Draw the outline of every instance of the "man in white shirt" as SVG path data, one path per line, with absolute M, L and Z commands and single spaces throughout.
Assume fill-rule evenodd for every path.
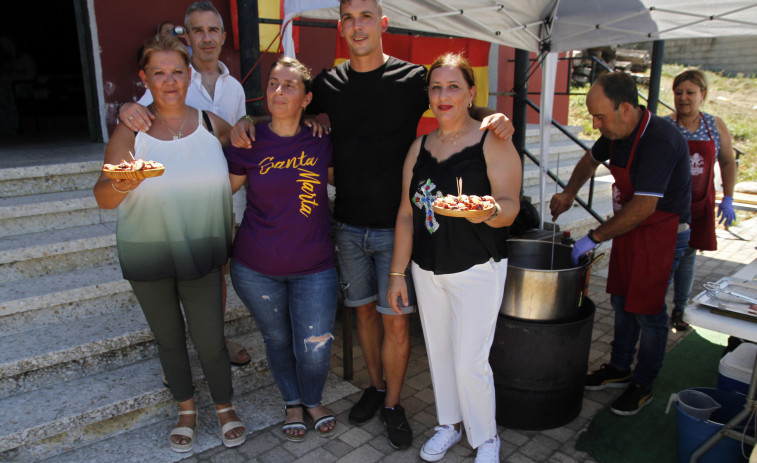
M 246 114 L 244 90 L 240 82 L 230 75 L 228 69 L 219 59 L 226 36 L 221 16 L 211 2 L 201 1 L 188 6 L 185 16 L 185 31 L 193 51 L 190 64 L 191 74 L 191 82 L 186 94 L 186 104 L 201 110 L 212 112 L 233 125 L 237 121 Z M 148 106 L 154 101 L 148 88 L 138 102 L 125 103 L 119 110 L 119 118 L 131 131 L 147 131 L 156 117 Z M 233 365 L 241 366 L 250 362 L 249 353 L 240 344 L 229 342 L 228 348 Z M 234 196 L 234 211 L 237 223 L 241 222 L 246 204 L 246 191 L 242 187 Z

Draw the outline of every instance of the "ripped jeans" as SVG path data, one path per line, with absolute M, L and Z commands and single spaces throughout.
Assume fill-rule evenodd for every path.
M 254 318 L 262 333 L 266 348 L 268 363 L 285 404 L 301 403 L 310 408 L 320 404 L 324 385 L 329 372 L 334 320 L 337 306 L 338 286 L 336 270 L 332 268 L 315 274 L 283 276 L 271 276 L 259 273 L 232 259 L 231 264 L 231 277 L 235 290 Z

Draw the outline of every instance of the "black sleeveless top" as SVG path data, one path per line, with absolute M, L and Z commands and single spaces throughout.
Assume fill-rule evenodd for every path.
M 457 195 L 456 177 L 462 178 L 462 194 L 483 196 L 491 194 L 491 188 L 488 178 L 483 146 L 488 131 L 483 134 L 479 143 L 465 148 L 439 163 L 425 147 L 426 136 L 423 137 L 418 157 L 415 165 L 409 193 L 413 211 L 413 224 L 414 228 L 412 260 L 423 269 L 438 274 L 447 274 L 460 272 L 492 259 L 499 261 L 507 256 L 508 227 L 492 228 L 484 223 L 474 224 L 463 218 L 450 217 L 434 214 L 431 204 L 435 198 L 450 194 Z

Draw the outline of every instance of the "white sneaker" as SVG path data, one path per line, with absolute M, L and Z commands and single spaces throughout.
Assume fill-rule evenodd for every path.
M 436 434 L 425 443 L 420 452 L 420 456 L 424 461 L 433 462 L 442 459 L 445 455 L 447 450 L 460 441 L 462 437 L 462 427 L 457 432 L 452 425 L 441 425 L 435 428 Z
M 477 448 L 477 452 L 475 460 L 475 463 L 499 463 L 500 440 L 498 436 L 486 441 Z

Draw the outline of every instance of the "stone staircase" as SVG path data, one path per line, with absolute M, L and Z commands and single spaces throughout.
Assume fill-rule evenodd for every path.
M 122 279 L 115 248 L 115 211 L 99 210 L 91 191 L 102 165 L 104 145 L 89 145 L 87 160 L 68 155 L 73 146 L 51 151 L 46 159 L 60 159 L 59 163 L 0 168 L 0 462 L 73 462 L 176 461 L 188 456 L 172 452 L 167 445 L 167 433 L 175 423 L 176 408 L 168 390 L 162 384 L 155 342 L 128 283 Z M 248 347 L 253 361 L 245 367 L 233 368 L 234 402 L 250 433 L 282 421 L 281 400 L 266 363 L 262 337 L 229 283 L 225 330 L 227 337 Z M 195 448 L 197 452 L 221 445 L 217 422 L 196 355 L 192 349 L 194 379 L 198 392 L 200 426 Z M 324 391 L 324 404 L 358 391 L 353 386 L 332 376 Z M 0 153 L 0 166 L 13 155 L 6 150 Z
M 554 128 L 551 133 L 550 144 L 549 169 L 554 172 L 559 168 L 559 177 L 563 182 L 567 183 L 576 164 L 585 153 L 583 149 Z M 560 232 L 569 230 L 574 239 L 584 236 L 588 230 L 597 226 L 599 222 L 575 202 L 574 207 L 557 217 L 556 223 Z M 608 218 L 612 213 L 611 188 L 613 180 L 607 168 L 600 166 L 597 170 L 595 179 L 593 208 L 601 217 Z M 524 194 L 539 211 L 541 198 L 539 188 L 539 167 L 526 157 L 524 161 L 524 169 L 523 184 Z M 544 216 L 545 228 L 551 229 L 551 217 L 548 206 L 552 195 L 563 190 L 552 179 L 547 178 L 545 190 L 546 213 Z M 526 149 L 538 158 L 540 150 L 538 128 L 529 126 L 526 137 Z M 579 197 L 588 201 L 589 182 L 579 192 Z M 574 135 L 581 136 L 582 130 L 578 127 L 569 127 Z M 584 141 L 591 147 L 592 141 Z

